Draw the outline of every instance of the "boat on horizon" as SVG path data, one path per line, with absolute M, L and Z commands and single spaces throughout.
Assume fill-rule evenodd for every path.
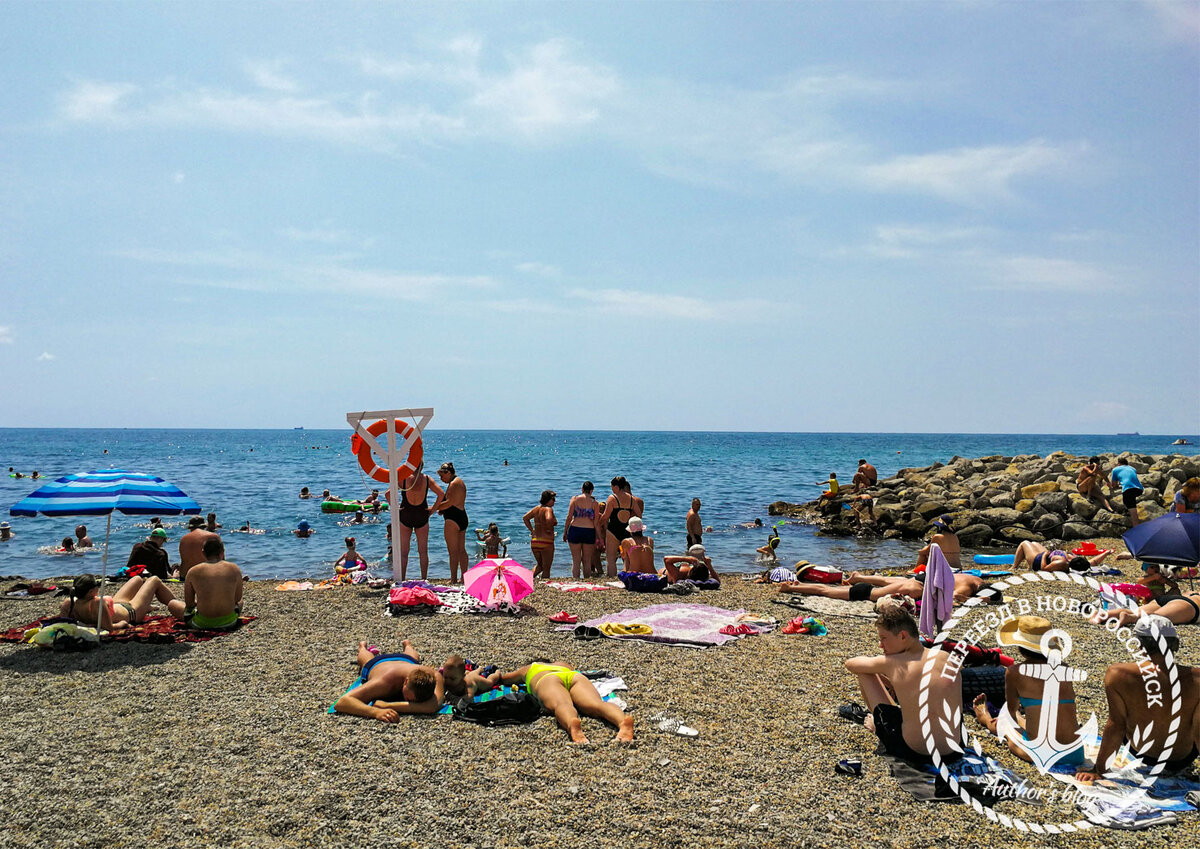
M 1140 433 L 1135 431 L 1136 432 L 1129 432 L 1125 433 L 1119 432 L 1114 435 L 1121 437 L 1122 436 L 1140 436 Z

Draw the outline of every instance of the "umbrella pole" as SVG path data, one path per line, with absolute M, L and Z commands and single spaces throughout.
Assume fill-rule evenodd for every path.
M 101 628 L 104 605 L 103 599 L 104 593 L 104 586 L 106 581 L 107 565 L 109 550 L 109 544 L 111 529 L 111 520 L 112 512 L 110 511 L 107 517 L 105 543 L 104 551 L 102 557 L 102 573 L 100 585 L 100 592 L 97 617 L 97 632 L 98 646 Z

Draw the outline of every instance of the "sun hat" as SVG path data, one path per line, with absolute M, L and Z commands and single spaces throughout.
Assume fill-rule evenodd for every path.
M 634 516 L 628 521 L 627 528 L 630 533 L 635 533 L 644 531 L 644 522 L 640 517 Z
M 998 644 L 1015 646 L 1039 653 L 1043 652 L 1041 642 L 1043 635 L 1052 629 L 1051 623 L 1042 617 L 1032 616 L 1022 616 L 1008 620 L 998 629 L 996 637 Z
M 688 547 L 688 554 L 693 557 L 700 558 L 705 557 L 706 549 L 702 544 L 698 543 Z
M 1168 639 L 1179 637 L 1174 624 L 1167 617 L 1157 614 L 1147 614 L 1140 617 L 1132 629 L 1133 635 L 1139 637 L 1143 636 Z
M 297 526 L 298 530 L 306 530 L 310 527 L 309 523 L 305 520 L 301 520 Z
M 933 520 L 932 525 L 934 527 L 941 528 L 947 530 L 951 530 L 950 518 L 949 515 L 943 515 Z
M 6 521 L 0 521 L 0 529 L 9 529 L 10 527 L 9 523 Z
M 163 528 L 159 527 L 154 529 L 150 534 L 150 538 L 166 539 L 168 538 L 168 534 Z

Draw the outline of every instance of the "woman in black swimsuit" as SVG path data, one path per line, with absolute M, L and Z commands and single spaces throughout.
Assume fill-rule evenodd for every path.
M 618 558 L 621 542 L 630 537 L 627 527 L 629 520 L 632 516 L 641 516 L 642 510 L 641 501 L 632 495 L 631 487 L 623 476 L 612 478 L 611 485 L 612 493 L 606 501 L 600 524 L 605 528 L 605 547 L 608 577 L 615 578 L 618 572 Z
M 443 497 L 443 491 L 429 476 L 422 473 L 411 475 L 400 483 L 401 495 L 398 516 L 401 525 L 400 544 L 401 567 L 399 580 L 406 580 L 407 565 L 412 533 L 416 534 L 422 580 L 427 580 L 429 560 L 427 547 L 429 530 L 428 525 L 430 511 L 427 499 L 430 489 L 435 493 L 435 503 Z
M 468 557 L 466 549 L 466 532 L 469 522 L 468 515 L 465 510 L 466 484 L 456 473 L 453 463 L 447 462 L 438 467 L 438 475 L 442 482 L 447 485 L 444 498 L 438 500 L 432 509 L 444 517 L 444 538 L 448 549 L 451 583 L 458 583 L 460 571 L 464 575 L 468 568 Z

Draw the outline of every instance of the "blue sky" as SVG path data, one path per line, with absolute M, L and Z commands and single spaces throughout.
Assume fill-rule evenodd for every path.
M 347 410 L 434 406 L 434 427 L 817 431 L 1200 432 L 1200 3 L 402 3 L 0 3 L 0 72 L 0 365 L 6 384 L 0 426 L 339 427 Z

